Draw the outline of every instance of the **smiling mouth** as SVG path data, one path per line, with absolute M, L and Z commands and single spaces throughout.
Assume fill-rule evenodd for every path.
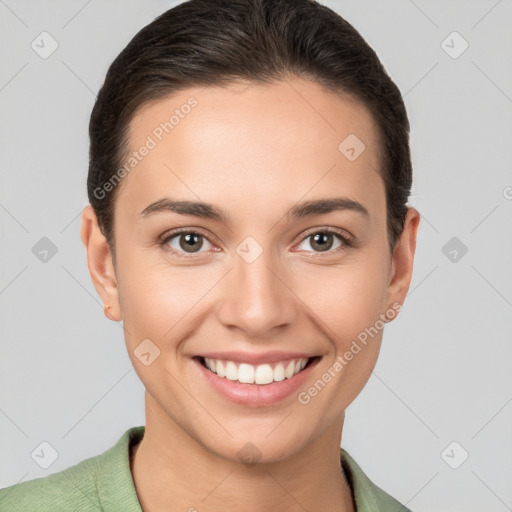
M 225 360 L 214 359 L 202 357 L 197 357 L 201 364 L 207 369 L 218 376 L 225 379 L 242 383 L 262 385 L 269 384 L 291 378 L 308 368 L 320 358 L 320 356 L 306 358 L 299 358 L 278 362 L 255 365 Z

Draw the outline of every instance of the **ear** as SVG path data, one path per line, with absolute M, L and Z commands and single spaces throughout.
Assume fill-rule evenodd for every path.
M 413 270 L 413 264 L 416 245 L 417 235 L 420 219 L 420 214 L 415 208 L 409 207 L 407 213 L 403 231 L 396 243 L 393 252 L 389 283 L 388 288 L 388 309 L 396 302 L 403 306 L 410 284 Z
M 122 319 L 120 310 L 117 283 L 110 248 L 106 239 L 99 227 L 96 215 L 91 205 L 87 205 L 82 212 L 81 238 L 86 250 L 88 267 L 92 281 L 104 305 L 111 305 L 110 310 L 105 310 L 105 314 L 112 320 L 119 321 Z

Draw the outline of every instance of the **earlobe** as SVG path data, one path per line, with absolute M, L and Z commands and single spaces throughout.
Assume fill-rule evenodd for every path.
M 388 308 L 392 308 L 392 305 L 396 303 L 403 305 L 410 286 L 412 276 L 418 229 L 420 220 L 420 214 L 415 208 L 409 207 L 407 213 L 403 231 L 396 243 L 393 251 L 391 277 L 388 287 Z
M 104 306 L 104 312 L 107 317 L 113 320 L 117 321 L 121 320 L 116 277 L 109 244 L 100 229 L 97 221 L 97 217 L 91 205 L 87 205 L 82 212 L 81 239 L 85 247 L 87 256 L 87 264 L 91 278 Z

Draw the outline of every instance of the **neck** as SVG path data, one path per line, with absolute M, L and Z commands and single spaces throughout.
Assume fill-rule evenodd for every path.
M 146 407 L 146 424 L 144 438 L 133 450 L 131 458 L 131 470 L 138 497 L 144 512 L 182 511 L 197 512 L 232 512 L 242 509 L 248 512 L 261 512 L 271 510 L 278 512 L 302 512 L 306 510 L 322 510 L 326 512 L 355 512 L 351 490 L 340 462 L 340 444 L 344 417 L 326 429 L 322 436 L 284 460 L 276 462 L 250 465 L 220 457 L 209 450 L 172 421 L 161 421 L 159 414 L 151 407 Z

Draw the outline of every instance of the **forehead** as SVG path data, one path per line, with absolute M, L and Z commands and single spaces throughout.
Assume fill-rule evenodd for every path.
M 131 157 L 133 165 L 123 180 L 116 208 L 128 208 L 134 215 L 150 203 L 167 196 L 203 200 L 229 206 L 249 214 L 257 211 L 275 214 L 280 206 L 289 207 L 298 200 L 337 195 L 347 195 L 356 200 L 366 199 L 382 212 L 385 201 L 383 183 L 379 173 L 380 151 L 377 126 L 373 117 L 366 107 L 351 97 L 332 93 L 311 81 L 295 78 L 269 84 L 240 83 L 223 86 L 193 87 L 146 104 L 133 116 L 129 131 L 129 150 L 124 163 Z

